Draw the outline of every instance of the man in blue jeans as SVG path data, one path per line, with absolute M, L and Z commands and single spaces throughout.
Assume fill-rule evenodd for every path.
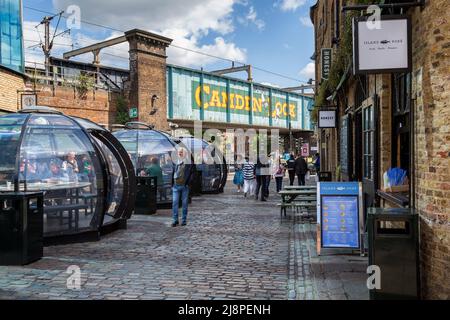
M 191 180 L 193 176 L 193 171 L 194 167 L 187 157 L 187 151 L 183 148 L 179 148 L 177 153 L 178 158 L 175 164 L 174 162 L 173 179 L 173 185 L 172 189 L 173 193 L 173 220 L 172 227 L 175 227 L 179 225 L 179 216 L 178 212 L 180 197 L 182 200 L 182 221 L 181 225 L 185 226 L 187 222 L 188 207 L 189 187 Z

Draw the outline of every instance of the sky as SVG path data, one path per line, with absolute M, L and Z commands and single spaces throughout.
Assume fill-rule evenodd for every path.
M 59 57 L 66 51 L 122 35 L 124 31 L 137 28 L 157 33 L 173 39 L 173 46 L 168 48 L 168 63 L 208 71 L 231 67 L 231 61 L 235 61 L 238 67 L 242 62 L 274 73 L 254 69 L 253 78 L 255 82 L 282 87 L 298 86 L 314 77 L 314 65 L 310 58 L 314 53 L 313 30 L 309 15 L 309 9 L 317 0 L 127 0 L 23 0 L 24 39 L 27 65 L 43 63 L 42 49 L 37 46 L 43 39 L 44 30 L 42 26 L 36 27 L 46 14 L 37 10 L 57 13 L 64 10 L 64 17 L 59 23 L 56 34 L 69 29 L 70 33 L 63 34 L 55 38 L 52 56 Z M 100 57 L 101 64 L 128 69 L 128 44 L 124 43 L 102 50 Z M 73 59 L 78 61 L 92 62 L 92 54 L 86 54 Z M 231 60 L 226 61 L 178 48 L 180 47 Z M 57 16 L 51 23 L 51 34 L 55 32 L 58 20 Z M 238 73 L 231 76 L 246 78 L 246 73 Z M 94 26 L 85 22 L 109 27 Z

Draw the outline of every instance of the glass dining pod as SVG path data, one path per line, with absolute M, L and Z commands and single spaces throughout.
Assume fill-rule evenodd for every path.
M 156 176 L 157 186 L 157 205 L 166 207 L 172 205 L 172 194 L 171 189 L 172 185 L 173 165 L 172 158 L 174 154 L 176 144 L 169 136 L 161 132 L 152 129 L 152 127 L 142 123 L 133 122 L 125 124 L 125 129 L 114 132 L 113 134 L 122 144 L 127 151 L 133 165 L 136 176 Z
M 192 154 L 196 165 L 197 170 L 201 175 L 201 193 L 216 193 L 223 192 L 227 179 L 228 170 L 225 158 L 221 152 L 212 144 L 200 139 L 189 136 L 183 136 L 179 138 L 181 142 Z
M 127 151 L 132 161 L 137 176 L 152 176 L 157 174 L 157 187 L 158 191 L 157 198 L 157 203 L 160 207 L 172 204 L 172 191 L 171 193 L 173 170 L 174 167 L 172 159 L 176 156 L 176 146 L 182 146 L 188 150 L 197 170 L 202 171 L 202 192 L 215 192 L 223 190 L 225 184 L 227 171 L 223 157 L 218 151 L 212 152 L 212 156 L 207 151 L 208 143 L 204 141 L 188 137 L 182 139 L 173 137 L 167 133 L 155 130 L 152 127 L 142 123 L 134 122 L 126 124 L 124 129 L 112 133 L 123 145 Z M 200 150 L 200 152 L 195 152 L 195 150 Z
M 69 242 L 88 239 L 97 239 L 103 233 L 125 225 L 133 211 L 136 187 L 133 165 L 121 143 L 107 130 L 88 120 L 67 116 L 53 109 L 44 107 L 33 107 L 16 113 L 0 116 L 0 192 L 42 191 L 44 195 L 44 238 L 46 243 Z

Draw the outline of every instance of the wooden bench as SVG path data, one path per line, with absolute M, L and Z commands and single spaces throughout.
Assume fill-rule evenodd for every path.
M 291 208 L 297 210 L 301 208 L 305 208 L 309 211 L 315 210 L 315 209 L 317 205 L 315 201 L 306 202 L 302 202 L 294 201 L 296 202 L 284 203 L 279 203 L 276 205 L 280 207 L 280 217 L 282 217 L 284 211 L 284 216 L 286 216 L 286 210 L 287 208 Z
M 43 211 L 47 214 L 57 213 L 58 216 L 54 217 L 59 219 L 60 225 L 63 225 L 64 216 L 64 212 L 68 212 L 68 218 L 69 229 L 73 228 L 72 227 L 72 222 L 74 219 L 75 229 L 78 229 L 79 225 L 79 211 L 88 209 L 88 204 L 63 204 L 65 205 L 60 205 L 46 206 Z M 48 216 L 48 218 L 54 218 L 52 217 Z

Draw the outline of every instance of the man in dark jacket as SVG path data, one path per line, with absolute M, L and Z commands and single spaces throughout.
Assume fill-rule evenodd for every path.
M 298 182 L 299 186 L 304 186 L 305 184 L 305 177 L 308 170 L 307 164 L 304 158 L 300 155 L 299 155 L 295 161 L 295 172 L 298 178 Z
M 258 200 L 260 191 L 261 191 L 261 198 L 260 196 L 261 201 L 267 201 L 266 198 L 267 198 L 269 193 L 267 180 L 270 179 L 270 166 L 268 162 L 268 160 L 266 156 L 263 155 L 258 158 L 258 161 L 256 167 L 256 180 L 257 182 L 255 199 Z
M 189 191 L 189 186 L 193 178 L 194 172 L 194 166 L 187 156 L 187 151 L 183 148 L 179 148 L 177 153 L 178 157 L 177 161 L 173 163 L 173 184 L 172 188 L 173 196 L 173 220 L 172 227 L 178 226 L 179 222 L 179 216 L 178 212 L 180 197 L 182 202 L 182 221 L 181 225 L 185 226 L 187 222 L 188 207 Z
M 290 186 L 293 186 L 295 178 L 295 159 L 293 154 L 290 154 L 290 158 L 287 161 L 288 175 L 289 173 Z

